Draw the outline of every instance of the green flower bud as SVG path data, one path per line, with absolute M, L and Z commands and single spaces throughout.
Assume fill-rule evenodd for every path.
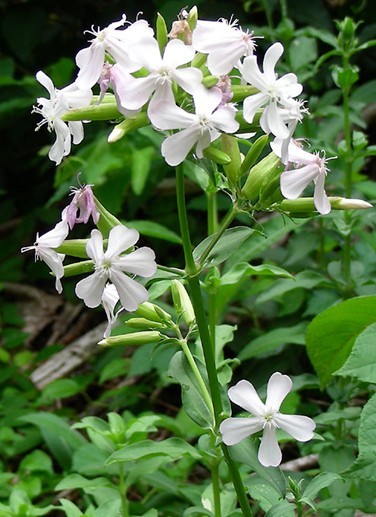
M 93 272 L 94 268 L 94 262 L 91 260 L 85 260 L 87 261 L 76 262 L 78 263 L 71 264 L 64 266 L 64 277 L 69 277 Z
M 157 14 L 156 27 L 156 39 L 157 39 L 160 50 L 163 51 L 168 42 L 168 33 L 166 23 L 163 17 L 160 13 Z
M 218 77 L 216 76 L 208 75 L 204 77 L 202 83 L 206 88 L 210 88 L 217 85 L 218 83 Z
M 341 210 L 354 209 L 365 209 L 372 208 L 373 205 L 366 201 L 358 199 L 354 199 L 338 197 L 329 197 L 329 200 L 333 209 Z
M 87 107 L 71 109 L 64 114 L 61 118 L 65 121 L 89 121 L 112 120 L 122 117 L 121 113 L 118 110 L 116 101 L 114 96 L 112 102 L 109 101 L 98 104 L 93 104 Z
M 163 336 L 157 331 L 142 331 L 116 336 L 111 336 L 100 341 L 98 344 L 102 346 L 138 346 L 152 343 L 156 343 L 162 340 Z
M 191 63 L 191 66 L 198 68 L 199 68 L 205 64 L 206 62 L 207 57 L 206 54 L 203 54 L 198 52 L 194 57 Z
M 241 169 L 241 156 L 239 148 L 238 139 L 231 135 L 226 134 L 222 134 L 221 139 L 221 145 L 222 151 L 226 153 L 231 159 L 230 163 L 222 165 L 231 186 L 236 186 L 241 175 L 240 171 Z
M 258 199 L 263 188 L 265 188 L 276 176 L 281 165 L 280 159 L 272 152 L 251 168 L 246 181 L 242 189 L 243 195 L 249 200 L 253 202 Z
M 108 237 L 110 230 L 116 226 L 121 225 L 121 221 L 112 214 L 100 203 L 96 197 L 94 197 L 95 204 L 98 211 L 100 215 L 97 225 L 98 228 L 104 237 Z
M 136 115 L 130 118 L 128 118 L 117 124 L 108 137 L 108 142 L 113 143 L 119 140 L 129 133 L 146 126 L 149 125 L 149 120 L 145 112 L 141 112 Z
M 154 328 L 152 329 L 164 328 L 167 326 L 166 325 L 160 322 L 152 321 L 145 318 L 132 318 L 128 320 L 127 321 L 127 326 L 131 327 L 132 328 L 147 329 Z
M 187 21 L 189 25 L 191 31 L 193 31 L 195 28 L 197 24 L 198 16 L 198 11 L 197 6 L 193 6 L 190 10 L 188 14 Z
M 229 164 L 231 162 L 231 158 L 224 152 L 219 149 L 213 145 L 211 145 L 204 149 L 203 153 L 204 157 L 214 161 L 216 163 L 223 165 Z
M 158 306 L 150 302 L 145 302 L 138 306 L 138 309 L 133 313 L 142 318 L 152 321 L 157 322 L 169 322 L 172 320 L 171 315 Z
M 251 146 L 244 159 L 241 165 L 241 173 L 242 175 L 249 171 L 252 166 L 254 166 L 269 140 L 269 135 L 263 135 L 257 139 Z
M 252 86 L 248 85 L 232 85 L 231 88 L 232 94 L 233 92 L 232 102 L 241 102 L 247 97 L 254 94 L 259 92 L 260 91 L 256 88 Z
M 195 321 L 195 315 L 193 307 L 191 301 L 187 292 L 183 284 L 179 280 L 173 279 L 171 285 L 171 291 L 174 305 L 175 309 L 179 316 L 181 315 L 188 326 L 192 325 Z
M 54 249 L 59 253 L 79 258 L 88 258 L 86 251 L 86 245 L 89 239 L 71 239 L 69 240 L 65 240 L 58 248 Z

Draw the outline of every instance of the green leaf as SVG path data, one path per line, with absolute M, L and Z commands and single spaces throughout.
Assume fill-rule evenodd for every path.
M 136 229 L 142 235 L 172 242 L 177 244 L 181 244 L 181 239 L 179 235 L 160 224 L 153 221 L 143 220 L 136 221 L 131 221 L 125 223 L 127 227 Z
M 74 395 L 81 392 L 83 389 L 78 382 L 72 379 L 59 379 L 54 381 L 48 385 L 43 389 L 41 397 L 39 401 L 40 404 L 47 404 L 52 402 L 56 400 L 63 399 Z
M 92 479 L 88 479 L 78 474 L 70 474 L 62 479 L 55 487 L 55 491 L 62 490 L 67 490 L 81 488 L 85 489 L 88 488 L 108 487 L 112 485 L 109 480 L 103 477 L 100 477 Z
M 370 481 L 376 481 L 376 444 L 375 440 L 376 418 L 376 394 L 374 394 L 366 404 L 363 409 L 361 414 L 359 432 L 359 454 L 357 459 L 353 466 L 345 473 L 351 478 L 358 478 Z
M 248 227 L 239 226 L 239 227 L 230 228 L 226 230 L 210 252 L 205 261 L 205 265 L 212 267 L 221 263 L 227 259 L 238 249 L 240 245 L 254 233 L 254 230 Z M 194 249 L 193 254 L 195 260 L 200 262 L 200 258 L 204 252 L 213 241 L 214 236 L 212 235 L 205 239 Z
M 138 149 L 132 149 L 132 156 L 131 179 L 131 183 L 133 192 L 137 195 L 139 195 L 143 192 L 147 179 L 149 175 L 153 159 L 155 152 L 155 148 L 151 146 Z
M 244 262 L 242 262 L 235 265 L 232 269 L 227 272 L 222 276 L 220 281 L 222 286 L 227 285 L 232 285 L 238 282 L 247 276 L 273 276 L 280 277 L 293 278 L 291 274 L 285 270 L 276 266 L 268 264 L 264 264 L 257 266 L 253 266 Z
M 149 458 L 155 456 L 165 456 L 167 461 L 178 459 L 184 456 L 188 456 L 195 459 L 200 459 L 201 457 L 200 453 L 196 451 L 196 449 L 184 440 L 179 438 L 170 438 L 161 441 L 143 440 L 123 447 L 112 454 L 107 460 L 106 464 L 111 464 L 115 462 L 120 462 L 139 461 L 145 458 Z
M 19 418 L 20 420 L 31 423 L 38 427 L 46 443 L 54 457 L 65 470 L 69 470 L 71 464 L 71 460 L 73 452 L 86 443 L 85 439 L 77 432 L 71 429 L 68 423 L 56 415 L 45 412 L 39 412 L 26 415 Z
M 310 290 L 326 281 L 324 276 L 314 271 L 302 271 L 293 278 L 283 279 L 275 281 L 270 288 L 264 291 L 257 299 L 257 304 L 262 304 L 268 301 L 273 300 L 295 289 L 301 288 Z
M 376 296 L 361 296 L 363 297 L 352 298 L 327 309 L 314 318 L 308 327 L 306 336 L 307 348 L 307 352 L 320 380 L 321 385 L 324 386 L 328 383 L 332 374 L 342 367 L 349 355 L 357 338 L 368 326 L 376 321 Z
M 342 479 L 340 475 L 330 472 L 322 472 L 315 477 L 306 487 L 303 492 L 302 497 L 306 499 L 314 499 L 318 495 L 319 491 L 327 487 L 337 480 Z
M 65 513 L 66 517 L 79 517 L 83 515 L 81 511 L 74 503 L 67 499 L 62 498 L 59 501 Z
M 293 517 L 296 515 L 294 509 L 294 505 L 285 500 L 275 505 L 266 513 L 266 517 Z
M 306 323 L 302 322 L 292 327 L 289 327 L 274 329 L 254 339 L 241 350 L 238 357 L 241 361 L 266 354 L 274 351 L 284 344 L 296 344 L 305 345 L 305 337 Z
M 335 372 L 335 375 L 352 377 L 357 379 L 362 382 L 376 383 L 376 350 L 375 346 L 376 340 L 376 323 L 373 323 L 366 328 L 357 338 L 349 356 L 342 368 Z
M 52 461 L 50 457 L 43 451 L 36 449 L 23 458 L 18 468 L 22 471 L 35 472 L 45 472 L 49 474 L 53 474 L 53 470 Z

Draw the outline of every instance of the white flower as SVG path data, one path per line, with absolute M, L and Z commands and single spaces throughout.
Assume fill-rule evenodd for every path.
M 43 72 L 40 71 L 36 75 L 36 79 L 46 88 L 50 95 L 50 99 L 40 97 L 36 100 L 38 105 L 33 107 L 33 113 L 37 113 L 43 115 L 43 120 L 37 124 L 36 131 L 45 124 L 50 132 L 55 130 L 56 136 L 56 140 L 49 152 L 49 158 L 58 165 L 64 156 L 68 155 L 70 151 L 72 138 L 74 144 L 79 144 L 83 138 L 83 124 L 79 121 L 64 122 L 61 117 L 71 108 L 77 108 L 87 106 L 90 104 L 92 97 L 92 90 L 80 90 L 73 84 L 66 87 L 60 90 L 55 88 L 51 79 Z
M 245 32 L 237 26 L 237 20 L 230 22 L 224 19 L 216 21 L 204 21 L 198 20 L 196 27 L 192 34 L 192 46 L 199 52 L 208 54 L 207 63 L 210 72 L 214 75 L 223 75 L 228 74 L 243 56 L 248 56 L 252 55 L 255 47 L 253 33 Z
M 116 90 L 123 108 L 134 110 L 141 108 L 146 103 L 153 92 L 162 88 L 166 85 L 171 89 L 173 80 L 186 91 L 192 94 L 195 89 L 201 82 L 203 77 L 202 73 L 199 69 L 192 67 L 179 68 L 192 60 L 195 54 L 193 47 L 185 44 L 180 40 L 177 39 L 169 41 L 165 48 L 163 58 L 161 56 L 158 43 L 153 37 L 145 40 L 133 50 L 138 54 L 138 61 L 143 68 L 147 69 L 150 73 L 145 77 L 135 78 L 129 74 L 122 89 L 116 84 Z
M 117 30 L 126 23 L 126 17 L 124 14 L 120 20 L 112 23 L 107 27 L 101 30 L 99 28 L 96 30 L 92 27 L 91 31 L 85 31 L 94 36 L 89 47 L 84 49 L 80 50 L 76 56 L 76 64 L 80 69 L 76 81 L 77 86 L 82 89 L 90 88 L 97 82 L 100 77 L 105 60 L 105 54 L 108 53 L 129 72 L 133 72 L 141 68 L 138 62 L 133 59 L 132 54 L 132 46 L 144 38 L 153 36 L 153 31 L 145 20 L 139 20 L 132 24 L 123 30 Z
M 139 233 L 133 229 L 129 229 L 119 224 L 110 230 L 106 252 L 103 248 L 103 237 L 99 230 L 92 230 L 91 237 L 88 241 L 86 247 L 87 254 L 94 262 L 94 273 L 79 282 L 75 290 L 77 296 L 82 299 L 87 306 L 91 308 L 96 307 L 101 304 L 105 286 L 108 281 L 115 286 L 122 305 L 127 311 L 133 311 L 149 297 L 146 288 L 124 273 L 146 277 L 150 277 L 156 272 L 155 254 L 149 247 L 143 247 L 126 254 L 122 253 L 135 245 L 139 238 Z
M 56 252 L 54 249 L 59 247 L 67 237 L 69 230 L 68 224 L 65 217 L 66 211 L 63 211 L 63 218 L 53 229 L 41 236 L 37 234 L 35 242 L 33 246 L 23 247 L 20 252 L 35 250 L 35 260 L 43 260 L 49 267 L 56 278 L 55 287 L 59 294 L 62 292 L 62 288 L 61 279 L 64 275 L 63 261 L 66 255 Z
M 284 415 L 279 412 L 281 403 L 292 388 L 292 380 L 286 375 L 276 372 L 270 377 L 267 387 L 267 396 L 265 405 L 260 399 L 253 385 L 246 380 L 242 380 L 228 390 L 230 400 L 255 416 L 247 418 L 227 418 L 220 425 L 223 441 L 227 445 L 237 444 L 245 438 L 263 429 L 263 434 L 258 454 L 258 459 L 263 466 L 277 466 L 281 463 L 282 455 L 276 436 L 276 429 L 280 428 L 297 440 L 304 442 L 312 439 L 315 423 L 311 418 L 299 415 Z
M 327 162 L 328 160 L 325 155 L 321 156 L 316 152 L 312 154 L 307 152 L 293 141 L 288 145 L 286 158 L 282 157 L 283 152 L 282 143 L 278 138 L 270 144 L 274 153 L 282 159 L 283 163 L 287 165 L 286 169 L 281 175 L 280 179 L 281 191 L 284 197 L 288 199 L 295 199 L 299 197 L 312 180 L 315 184 L 314 193 L 314 204 L 319 213 L 326 216 L 331 210 L 331 205 L 324 188 L 325 179 L 328 171 Z M 295 165 L 291 169 L 291 164 Z
M 289 107 L 289 100 L 300 94 L 302 90 L 302 86 L 297 81 L 296 74 L 290 73 L 278 78 L 275 72 L 275 67 L 284 50 L 282 43 L 275 43 L 265 53 L 263 64 L 263 73 L 259 70 L 255 56 L 245 57 L 241 71 L 243 78 L 250 84 L 258 88 L 259 92 L 244 99 L 243 106 L 243 116 L 247 122 L 252 123 L 257 110 L 264 107 L 260 120 L 260 125 L 265 133 L 272 133 L 277 137 L 284 139 L 289 137 L 290 132 L 285 123 L 285 112 L 282 110 Z
M 115 312 L 115 308 L 119 300 L 119 296 L 115 286 L 112 284 L 106 284 L 106 285 L 103 291 L 101 303 L 105 311 L 107 317 L 108 323 L 104 333 L 104 338 L 109 337 L 111 332 L 112 327 L 116 321 L 119 314 L 123 309 L 123 306 Z
M 238 130 L 239 125 L 235 118 L 236 108 L 231 105 L 220 106 L 222 99 L 222 92 L 218 87 L 208 90 L 203 86 L 195 91 L 193 95 L 196 113 L 188 113 L 176 105 L 166 100 L 150 106 L 148 112 L 151 123 L 161 130 L 167 130 L 182 129 L 182 130 L 166 138 L 161 147 L 161 152 L 169 165 L 174 166 L 182 163 L 193 147 L 198 158 L 202 158 L 204 149 L 220 136 L 221 132 L 234 133 Z

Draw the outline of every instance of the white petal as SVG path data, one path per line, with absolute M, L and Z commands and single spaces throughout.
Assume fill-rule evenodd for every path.
M 219 132 L 214 130 L 210 130 L 206 127 L 201 133 L 198 140 L 196 145 L 195 152 L 198 158 L 203 158 L 203 150 L 207 148 L 210 144 L 213 141 L 217 138 L 219 138 L 220 134 Z
M 106 258 L 116 257 L 136 244 L 139 239 L 139 235 L 138 231 L 134 229 L 130 229 L 122 225 L 118 225 L 111 229 L 109 234 L 107 250 L 105 254 Z
M 68 224 L 65 219 L 56 224 L 54 228 L 48 232 L 37 238 L 37 244 L 44 247 L 51 248 L 56 248 L 60 246 L 68 235 L 69 229 Z
M 255 417 L 256 418 L 228 418 L 223 421 L 220 425 L 219 430 L 221 432 L 223 441 L 226 445 L 233 445 L 238 443 L 247 437 L 261 430 L 263 426 L 263 422 L 259 418 Z
M 112 284 L 107 284 L 104 289 L 102 296 L 102 305 L 105 311 L 107 317 L 108 323 L 104 333 L 104 338 L 109 337 L 112 327 L 116 320 L 120 311 L 114 312 L 115 307 L 119 300 L 119 296 L 115 286 Z
M 37 79 L 39 83 L 43 85 L 49 93 L 51 98 L 55 97 L 55 88 L 53 83 L 51 79 L 42 71 L 38 71 L 36 75 L 36 79 Z
M 244 118 L 247 122 L 252 123 L 255 115 L 258 109 L 259 109 L 267 103 L 269 99 L 269 95 L 261 92 L 256 94 L 246 97 L 243 102 L 243 114 Z
M 274 412 L 279 411 L 280 406 L 282 402 L 287 395 L 291 391 L 292 385 L 292 380 L 287 375 L 283 375 L 279 372 L 273 373 L 268 382 L 267 389 L 267 397 L 265 405 L 268 411 L 270 410 Z
M 161 147 L 161 152 L 168 164 L 172 166 L 175 166 L 183 162 L 192 148 L 197 142 L 200 137 L 201 130 L 199 126 L 197 125 L 185 129 L 166 138 Z
M 123 271 L 141 276 L 147 278 L 152 276 L 156 273 L 157 266 L 155 262 L 155 254 L 153 250 L 147 247 L 142 247 L 129 254 L 124 256 L 120 256 L 117 260 L 113 262 L 113 266 L 122 270 Z
M 140 108 L 145 104 L 146 104 L 149 98 L 157 86 L 157 80 L 159 75 L 154 72 L 147 77 L 135 78 L 129 75 L 125 88 L 121 89 L 119 87 L 119 82 L 116 83 L 116 90 L 121 100 L 121 104 L 125 109 L 136 110 Z
M 239 127 L 239 123 L 235 120 L 236 111 L 234 107 L 228 105 L 214 111 L 212 118 L 212 122 L 216 125 L 214 126 L 222 131 L 222 132 L 231 133 L 238 131 Z
M 90 89 L 98 80 L 100 76 L 105 59 L 105 50 L 103 45 L 94 44 L 87 48 L 80 50 L 76 56 L 76 64 L 80 69 L 75 82 L 79 89 L 86 90 Z
M 108 277 L 97 272 L 94 273 L 78 282 L 75 289 L 75 292 L 78 298 L 82 299 L 89 308 L 93 308 L 99 306 L 101 302 L 102 298 L 103 291 Z
M 161 130 L 167 130 L 180 129 L 188 127 L 195 123 L 197 119 L 196 115 L 186 112 L 175 104 L 168 101 L 154 102 L 153 107 L 149 107 L 148 114 L 150 120 L 154 126 Z
M 66 149 L 66 145 L 67 139 L 70 140 L 71 136 L 67 125 L 59 119 L 56 119 L 54 125 L 56 133 L 56 139 L 49 152 L 49 158 L 53 161 L 58 165 L 60 164 L 64 156 L 67 154 Z
M 208 55 L 207 64 L 210 72 L 214 75 L 224 75 L 229 74 L 234 67 L 238 61 L 244 54 L 245 49 L 243 45 L 239 45 L 239 42 L 235 42 L 225 45 L 213 51 Z
M 120 299 L 121 304 L 126 310 L 131 312 L 136 310 L 141 303 L 145 302 L 148 298 L 148 292 L 145 287 L 136 281 L 130 278 L 123 273 L 115 271 L 111 271 L 111 280 L 115 286 L 118 292 Z
M 103 237 L 100 231 L 96 229 L 91 231 L 91 236 L 86 245 L 86 253 L 94 262 L 96 264 L 100 263 L 103 259 L 104 255 L 103 246 Z
M 202 73 L 199 69 L 191 67 L 185 68 L 177 69 L 172 72 L 172 76 L 173 78 L 179 86 L 189 93 L 191 94 L 201 85 L 203 77 Z M 178 41 L 177 39 L 173 41 Z
M 314 421 L 310 418 L 306 416 L 298 415 L 286 415 L 278 413 L 274 418 L 275 423 L 282 429 L 291 436 L 298 441 L 305 442 L 312 439 L 316 425 Z
M 231 401 L 249 412 L 254 415 L 260 417 L 265 414 L 265 406 L 259 397 L 255 389 L 251 383 L 245 380 L 240 380 L 235 386 L 231 387 L 228 391 L 228 395 Z
M 184 42 L 178 39 L 174 39 L 169 41 L 165 48 L 164 53 L 163 60 L 163 64 L 170 68 L 174 68 L 192 61 L 195 54 L 195 50 L 192 46 L 184 44 Z
M 65 256 L 54 251 L 50 249 L 45 248 L 41 248 L 37 250 L 38 256 L 46 263 L 56 278 L 55 285 L 56 289 L 60 295 L 62 291 L 62 285 L 60 280 L 64 275 L 63 261 Z
M 278 466 L 281 462 L 282 458 L 282 454 L 276 437 L 276 431 L 274 427 L 265 426 L 264 430 L 263 435 L 258 453 L 258 458 L 261 464 L 266 467 L 272 466 L 274 467 Z
M 317 207 L 318 212 L 324 215 L 328 214 L 331 210 L 331 205 L 329 200 L 324 189 L 324 184 L 326 175 L 324 173 L 320 173 L 317 178 L 315 187 L 314 192 L 314 202 L 316 209 Z
M 197 114 L 211 116 L 213 112 L 218 106 L 222 100 L 222 91 L 218 88 L 213 88 L 209 90 L 203 86 L 198 87 L 193 94 L 196 111 Z
M 269 84 L 267 83 L 263 74 L 261 73 L 257 64 L 257 57 L 252 55 L 245 58 L 243 64 L 241 71 L 243 78 L 250 84 L 254 86 L 262 92 L 267 92 Z
M 71 134 L 73 138 L 73 143 L 77 145 L 78 144 L 83 140 L 84 135 L 82 122 L 78 121 L 72 121 L 67 123 Z
M 267 133 L 271 132 L 278 138 L 284 139 L 289 137 L 289 131 L 283 121 L 281 111 L 278 107 L 275 102 L 271 102 L 265 109 L 260 119 L 260 125 L 264 132 Z
M 281 175 L 280 179 L 281 191 L 284 197 L 288 199 L 294 199 L 298 198 L 303 191 L 313 179 L 317 177 L 318 171 L 317 165 L 313 164 L 309 164 L 299 169 L 284 171 Z
M 263 64 L 263 68 L 265 79 L 268 83 L 272 83 L 276 80 L 275 73 L 275 67 L 277 62 L 283 54 L 284 50 L 282 43 L 276 42 L 272 46 L 268 48 L 265 54 Z

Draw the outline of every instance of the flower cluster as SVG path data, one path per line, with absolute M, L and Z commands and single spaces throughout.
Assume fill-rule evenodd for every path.
M 48 156 L 58 164 L 69 153 L 72 139 L 75 144 L 80 142 L 83 136 L 83 127 L 81 121 L 65 122 L 64 115 L 72 109 L 89 106 L 92 101 L 92 87 L 99 85 L 99 104 L 111 89 L 119 112 L 127 119 L 144 112 L 155 129 L 168 133 L 160 151 L 169 165 L 176 166 L 183 162 L 192 151 L 198 159 L 204 157 L 204 151 L 224 133 L 236 135 L 240 129 L 239 119 L 273 138 L 272 149 L 286 166 L 286 172 L 281 175 L 281 192 L 287 199 L 296 199 L 313 179 L 315 186 L 314 204 L 321 214 L 329 213 L 331 206 L 324 189 L 324 182 L 327 171 L 326 161 L 318 155 L 301 151 L 298 156 L 292 139 L 296 127 L 307 112 L 304 102 L 298 98 L 303 89 L 295 74 L 288 73 L 279 77 L 275 69 L 284 51 L 282 43 L 276 42 L 266 50 L 261 71 L 256 53 L 255 37 L 252 32 L 244 31 L 236 21 L 204 21 L 182 10 L 181 17 L 167 36 L 171 39 L 167 43 L 157 40 L 147 21 L 140 19 L 131 24 L 124 15 L 106 28 L 86 31 L 93 36 L 88 47 L 79 51 L 75 59 L 79 70 L 75 82 L 61 90 L 55 89 L 50 79 L 42 72 L 38 72 L 37 78 L 50 94 L 50 99 L 40 98 L 34 110 L 45 118 L 38 126 L 47 123 L 48 129 L 56 131 L 56 141 Z M 249 88 L 239 104 L 233 102 L 232 83 Z
M 92 260 L 93 273 L 78 282 L 75 290 L 76 294 L 88 307 L 92 308 L 102 305 L 107 315 L 108 323 L 104 336 L 108 337 L 120 311 L 124 309 L 128 311 L 135 311 L 139 305 L 148 299 L 148 293 L 145 287 L 135 280 L 135 276 L 148 278 L 154 275 L 157 267 L 153 250 L 147 247 L 135 248 L 140 234 L 136 231 L 120 224 L 112 227 L 109 233 L 107 246 L 105 250 L 102 233 L 97 229 L 92 230 L 91 237 L 87 240 L 85 248 L 87 256 Z M 61 221 L 56 224 L 54 228 L 41 236 L 37 235 L 34 245 L 22 248 L 20 252 L 35 251 L 36 260 L 41 259 L 48 265 L 55 278 L 55 287 L 60 294 L 63 290 L 61 279 L 65 274 L 63 263 L 66 255 L 59 252 L 58 248 L 63 245 L 69 233 L 76 223 L 87 223 L 91 215 L 94 224 L 98 223 L 100 215 L 91 187 L 87 185 L 76 189 L 72 189 L 73 198 L 71 202 L 63 211 L 61 215 Z M 115 310 L 118 302 L 120 302 L 119 310 Z

